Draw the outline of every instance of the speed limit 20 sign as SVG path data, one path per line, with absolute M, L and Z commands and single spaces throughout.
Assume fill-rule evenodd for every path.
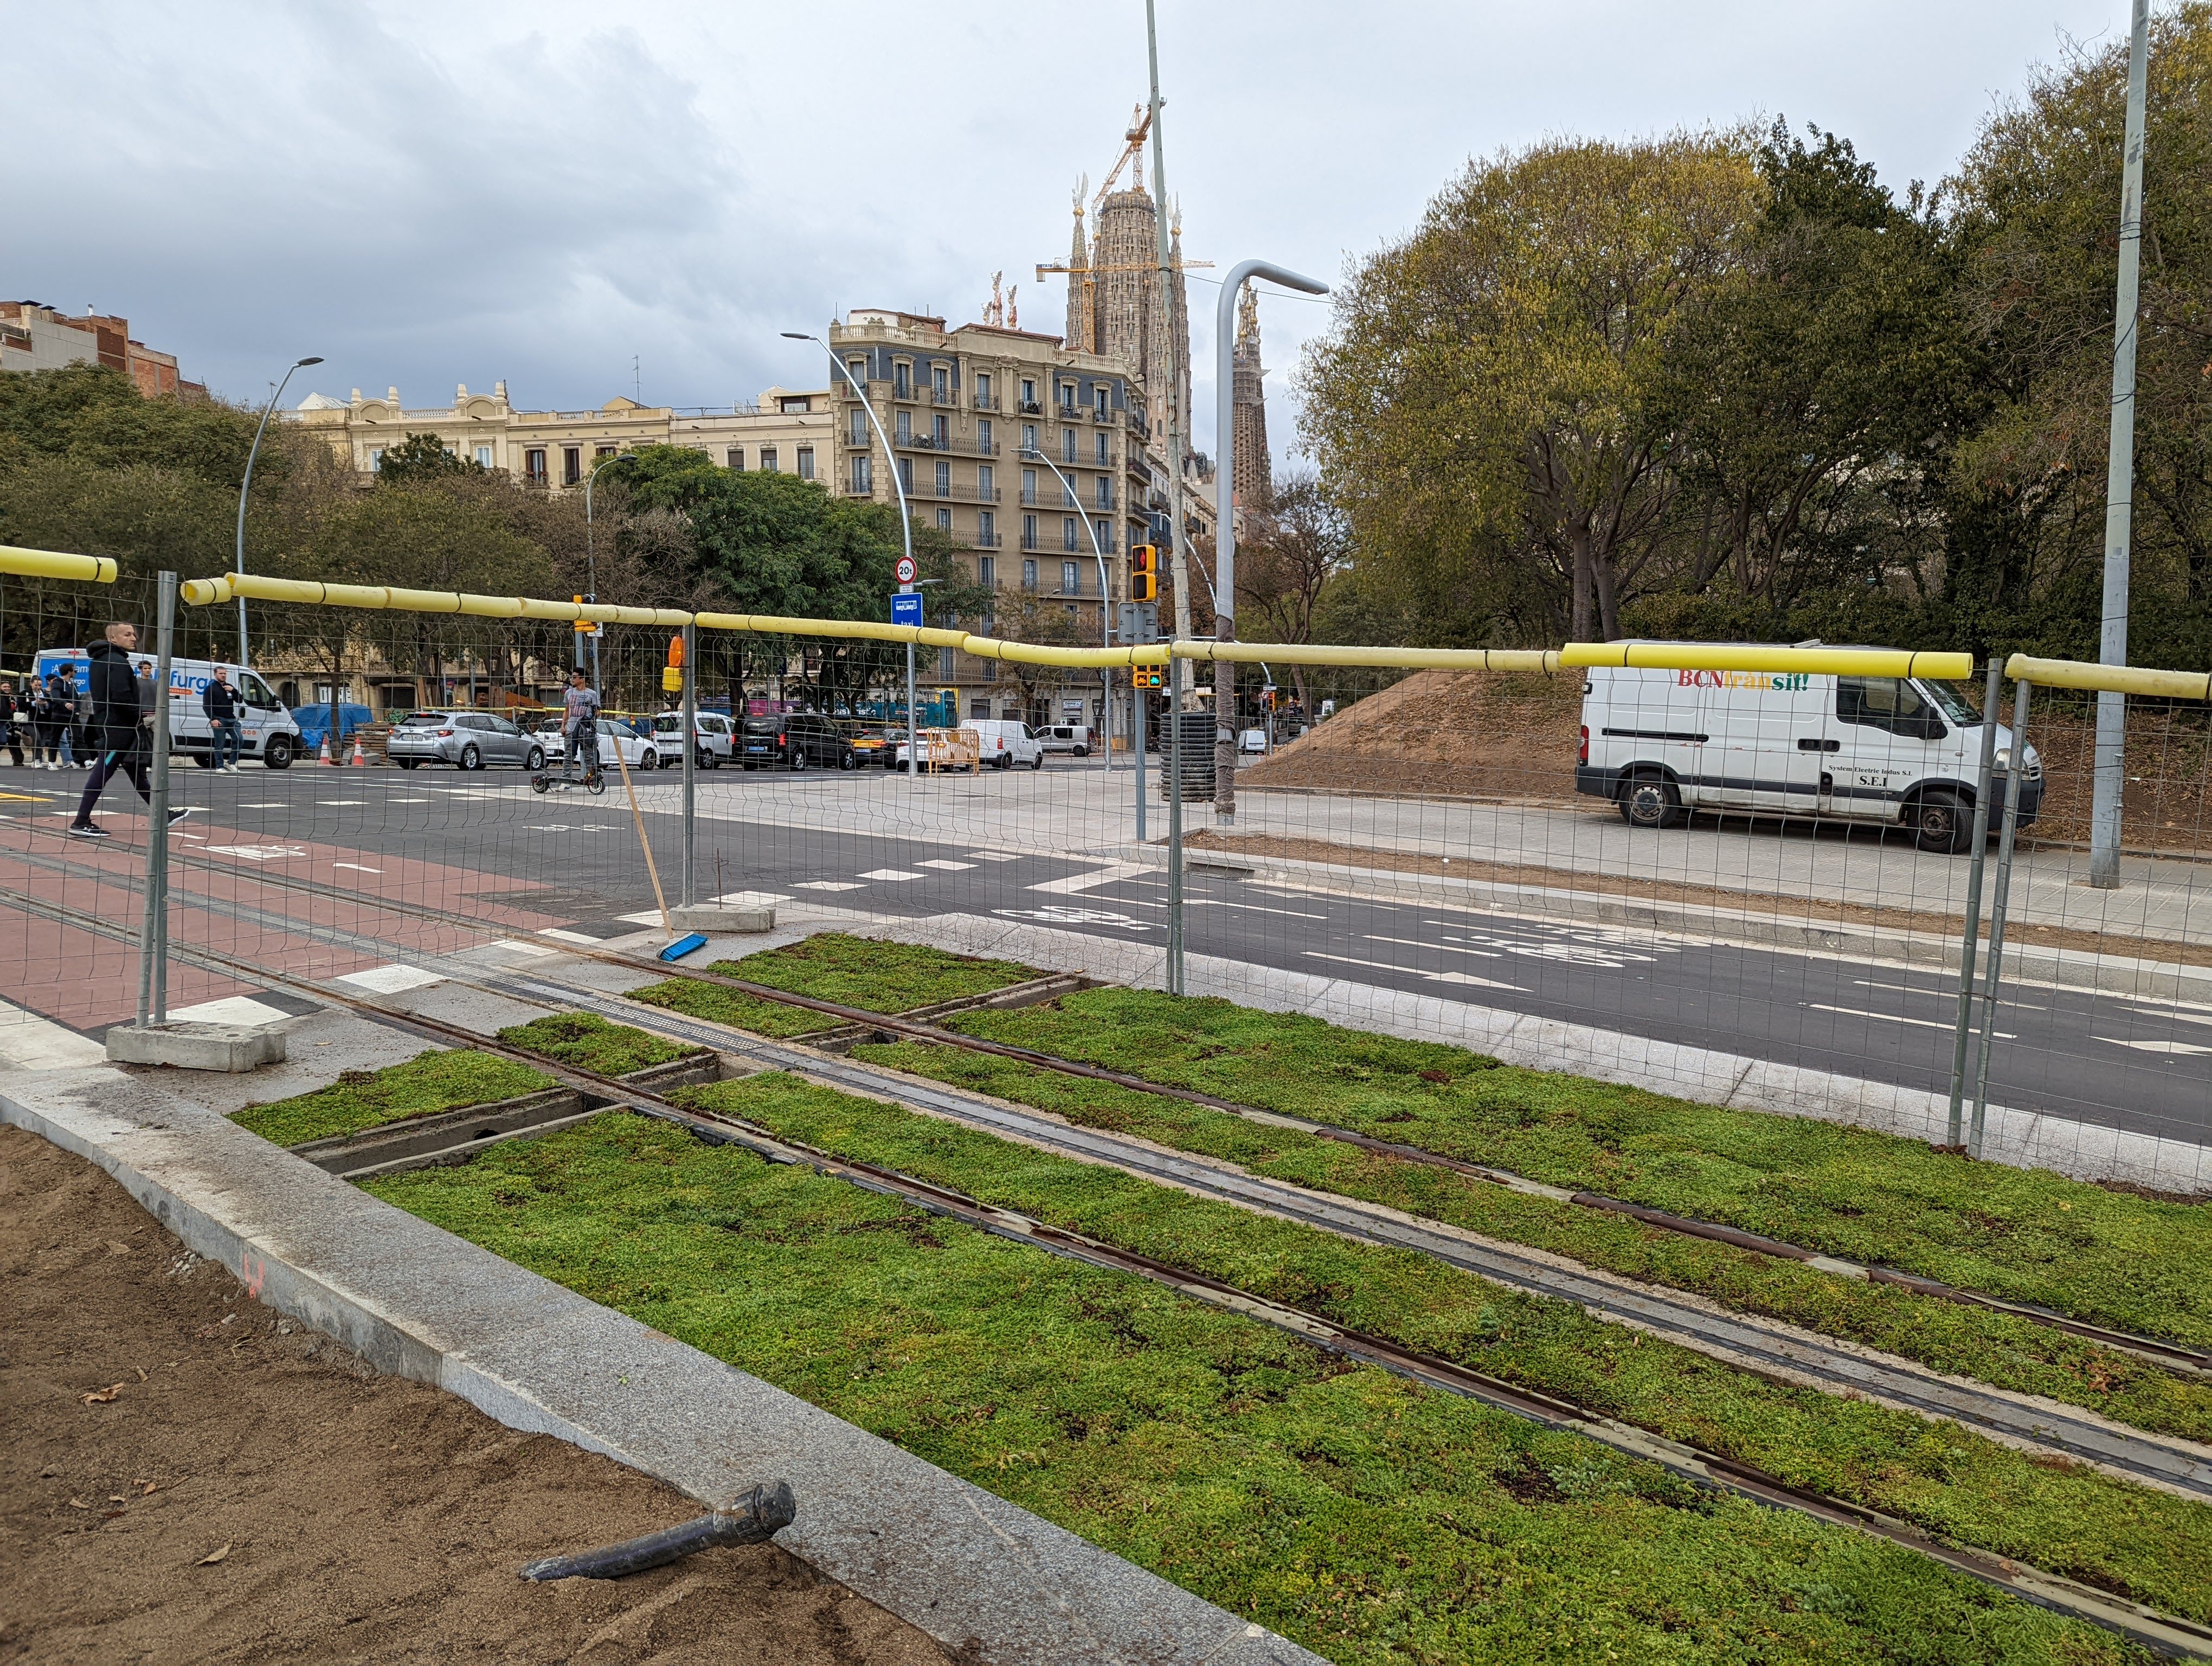
M 911 585 L 915 581 L 918 573 L 917 566 L 912 556 L 902 556 L 896 562 L 895 570 L 896 581 L 902 585 Z

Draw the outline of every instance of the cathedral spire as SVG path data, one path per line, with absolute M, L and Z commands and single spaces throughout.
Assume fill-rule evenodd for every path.
M 1272 500 L 1272 473 L 1267 435 L 1264 384 L 1256 293 L 1249 282 L 1239 295 L 1237 324 L 1232 357 L 1232 404 L 1236 444 L 1234 476 L 1231 483 L 1237 506 L 1249 509 L 1264 509 Z
M 1085 203 L 1088 175 L 1080 179 L 1073 193 L 1073 224 L 1071 253 L 1068 263 L 1064 347 L 1073 351 L 1093 351 L 1091 281 L 1089 273 L 1089 252 L 1086 245 Z

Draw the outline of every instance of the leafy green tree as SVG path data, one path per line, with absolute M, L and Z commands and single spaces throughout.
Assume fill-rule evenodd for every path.
M 386 448 L 377 471 L 380 484 L 409 485 L 444 479 L 477 476 L 485 472 L 480 465 L 447 448 L 435 434 L 408 432 L 398 445 Z

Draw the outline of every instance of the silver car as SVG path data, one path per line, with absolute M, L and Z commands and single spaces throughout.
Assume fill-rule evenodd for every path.
M 696 712 L 694 717 L 696 763 L 700 769 L 714 769 L 732 759 L 734 739 L 729 719 L 714 712 Z M 679 737 L 683 721 L 680 712 L 665 712 L 655 715 L 653 726 L 655 747 L 681 757 Z
M 424 763 L 445 763 L 463 770 L 479 770 L 495 764 L 516 765 L 536 772 L 544 767 L 545 751 L 539 741 L 506 718 L 485 711 L 414 711 L 393 724 L 385 745 L 388 760 L 401 769 L 413 769 Z

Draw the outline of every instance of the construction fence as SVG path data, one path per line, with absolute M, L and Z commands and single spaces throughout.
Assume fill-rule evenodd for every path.
M 89 571 L 17 567 L 0 624 L 0 672 L 83 675 L 107 616 L 135 619 L 167 705 L 149 727 L 146 800 L 118 775 L 92 811 L 106 840 L 71 836 L 88 761 L 74 730 L 58 769 L 5 763 L 4 999 L 72 1032 L 307 1002 L 331 988 L 434 1011 L 440 982 L 535 964 L 568 948 L 652 958 L 687 906 L 775 909 L 779 932 L 850 931 L 1468 1047 L 1510 1064 L 1900 1132 L 1992 1157 L 2192 1195 L 2212 1187 L 2212 892 L 2206 889 L 2207 678 L 2191 674 L 1888 650 L 1602 644 L 1524 653 L 1175 642 L 1058 650 L 926 629 L 228 578 L 132 587 Z M 2120 886 L 2089 885 L 2090 751 L 2096 690 L 2130 695 Z M 599 702 L 594 759 L 563 733 L 564 694 L 578 668 Z M 241 693 L 235 766 L 204 696 L 217 666 Z M 1233 659 L 1237 709 L 1215 711 L 1212 678 L 1176 669 Z M 1039 723 L 1080 697 L 1101 723 Z

